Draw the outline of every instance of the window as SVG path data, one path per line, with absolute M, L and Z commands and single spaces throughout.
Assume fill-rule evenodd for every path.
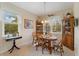
M 45 32 L 48 33 L 50 32 L 50 25 L 51 24 L 47 23 L 45 25 Z
M 58 16 L 54 16 L 52 20 L 52 32 L 61 32 L 62 31 L 61 27 L 62 29 L 62 21 L 60 17 Z
M 12 35 L 16 33 L 18 33 L 18 23 L 17 16 L 15 16 L 11 14 L 5 14 L 4 17 L 4 35 L 8 35 L 8 34 Z

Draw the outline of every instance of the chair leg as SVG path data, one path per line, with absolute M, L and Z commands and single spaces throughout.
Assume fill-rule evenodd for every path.
M 56 49 L 56 52 L 59 48 L 58 46 Z
M 42 49 L 42 54 L 44 54 L 45 44 L 43 44 Z
M 60 53 L 62 57 L 62 51 L 60 47 Z
M 44 54 L 43 49 L 45 48 L 42 48 L 42 54 Z
M 54 53 L 56 51 L 55 48 L 56 47 L 53 47 Z
M 62 51 L 64 54 L 63 45 L 62 47 Z
M 43 53 L 44 49 L 44 45 L 42 45 L 42 54 L 44 54 L 44 51 Z
M 33 45 L 34 43 L 34 37 L 32 43 Z
M 36 52 L 38 49 L 38 45 L 36 45 Z
M 60 47 L 60 51 L 61 55 L 62 56 L 64 52 L 63 47 Z

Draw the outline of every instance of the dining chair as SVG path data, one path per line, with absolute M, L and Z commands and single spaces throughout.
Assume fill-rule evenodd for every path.
M 48 41 L 44 39 L 43 41 L 42 48 L 42 54 L 44 54 L 44 50 L 46 49 L 47 51 L 48 49 L 49 42 Z
M 48 42 L 43 38 L 44 36 L 44 34 L 37 34 L 37 40 L 38 44 L 36 46 L 36 50 L 38 50 L 38 47 L 41 47 L 42 50 L 42 55 L 44 52 L 43 51 L 45 51 L 43 50 L 48 48 Z
M 33 39 L 32 44 L 36 44 L 37 39 L 36 34 L 36 32 L 33 32 L 32 35 Z
M 42 46 L 44 43 L 43 38 L 43 34 L 38 34 L 36 35 L 37 37 L 37 41 L 36 50 L 38 50 L 38 47 L 42 47 Z
M 44 36 L 42 48 L 42 54 L 44 54 L 44 50 L 46 49 L 47 51 L 49 48 L 49 40 L 48 42 L 47 38 L 50 38 L 52 35 L 52 33 L 48 33 L 45 35 Z M 46 38 L 47 39 L 45 39 L 45 38 Z
M 52 33 L 48 32 L 50 33 L 44 34 L 45 38 L 46 36 L 47 38 L 52 36 Z
M 47 33 L 48 37 L 52 37 L 52 33 L 48 33 L 48 35 Z
M 61 56 L 62 56 L 64 52 L 63 46 L 62 42 L 63 44 L 63 40 L 61 36 L 59 34 L 59 36 L 55 42 L 53 42 L 54 53 L 56 50 L 56 52 L 60 52 Z M 60 39 L 60 37 L 61 37 L 61 38 Z

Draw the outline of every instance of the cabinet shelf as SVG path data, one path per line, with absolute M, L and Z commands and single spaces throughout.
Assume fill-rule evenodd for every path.
M 43 33 L 43 24 L 40 22 L 36 21 L 36 32 Z

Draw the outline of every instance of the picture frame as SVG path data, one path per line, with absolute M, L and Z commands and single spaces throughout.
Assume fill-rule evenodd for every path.
M 28 19 L 24 19 L 24 28 L 27 29 L 32 29 L 33 27 L 33 21 Z
M 74 26 L 75 24 L 76 28 L 79 24 L 79 21 L 77 17 L 75 20 Z

